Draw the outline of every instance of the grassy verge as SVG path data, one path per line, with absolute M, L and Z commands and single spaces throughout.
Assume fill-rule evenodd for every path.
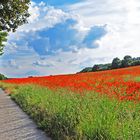
M 136 77 L 135 80 L 135 81 L 140 82 L 140 77 Z
M 100 96 L 96 93 L 92 92 L 87 92 L 85 96 L 81 96 L 77 94 L 67 90 L 62 90 L 54 91 L 44 88 L 37 86 L 30 85 L 20 86 L 14 85 L 0 84 L 4 89 L 10 88 L 8 89 L 15 94 L 11 94 L 12 99 L 16 101 L 23 110 L 31 116 L 38 125 L 41 128 L 45 131 L 51 136 L 53 140 L 140 140 L 140 103 L 135 104 L 132 102 L 120 102 L 114 99 L 111 100 L 104 96 Z

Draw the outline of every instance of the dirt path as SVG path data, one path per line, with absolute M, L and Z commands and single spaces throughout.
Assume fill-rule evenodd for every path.
M 9 96 L 7 96 L 0 88 L 0 140 L 50 140 L 50 139 L 46 137 L 45 133 L 38 129 L 34 122 L 30 119 L 29 118 L 15 103 L 11 100 Z

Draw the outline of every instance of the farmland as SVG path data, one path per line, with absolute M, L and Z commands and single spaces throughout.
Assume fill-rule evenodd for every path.
M 6 90 L 22 109 L 30 115 L 38 125 L 42 129 L 55 140 L 102 140 L 112 140 L 116 139 L 121 140 L 140 140 L 140 66 L 118 69 L 99 72 L 81 73 L 77 74 L 37 77 L 26 78 L 3 80 L 0 84 L 1 87 Z

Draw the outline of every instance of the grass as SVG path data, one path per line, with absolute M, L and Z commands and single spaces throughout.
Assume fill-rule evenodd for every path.
M 140 77 L 136 77 L 135 80 L 135 81 L 140 82 Z
M 68 90 L 62 89 L 55 91 L 50 90 L 44 87 L 29 85 L 20 86 L 7 84 L 0 84 L 0 86 L 7 90 L 7 88 L 14 94 L 11 94 L 11 98 L 28 114 L 29 114 L 32 119 L 37 123 L 38 127 L 44 130 L 47 134 L 51 136 L 53 140 L 140 140 L 140 103 L 134 104 L 136 103 L 128 101 L 122 102 L 118 101 L 115 99 L 110 99 L 105 96 L 102 96 L 97 93 L 91 92 L 86 92 L 85 97 L 78 94 Z

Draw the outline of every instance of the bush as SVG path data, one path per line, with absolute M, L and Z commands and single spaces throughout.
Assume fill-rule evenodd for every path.
M 0 80 L 4 80 L 8 78 L 6 77 L 2 74 L 0 74 Z

